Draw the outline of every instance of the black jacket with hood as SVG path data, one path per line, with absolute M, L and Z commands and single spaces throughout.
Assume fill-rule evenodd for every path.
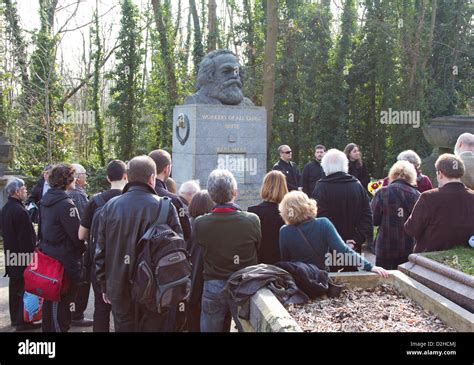
M 79 240 L 78 235 L 80 220 L 78 210 L 65 190 L 55 188 L 51 188 L 42 198 L 40 242 L 39 247 L 45 254 L 56 259 L 62 263 L 66 273 L 72 281 L 77 283 L 82 280 L 82 255 L 85 250 L 84 241 Z
M 350 239 L 355 240 L 356 244 L 354 250 L 360 253 L 362 244 L 366 239 L 372 235 L 373 228 L 372 213 L 366 191 L 361 184 L 358 179 L 344 172 L 338 172 L 322 178 L 316 184 L 313 193 L 313 197 L 317 202 L 318 210 L 317 217 L 326 217 L 333 223 L 341 237 L 345 241 Z

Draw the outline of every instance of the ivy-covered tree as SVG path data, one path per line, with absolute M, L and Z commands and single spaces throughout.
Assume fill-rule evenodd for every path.
M 98 9 L 96 9 L 93 17 L 94 21 L 94 25 L 91 29 L 92 37 L 93 35 L 94 52 L 92 56 L 94 63 L 91 98 L 90 104 L 94 113 L 95 125 L 95 137 L 97 144 L 97 152 L 99 161 L 101 166 L 104 166 L 106 160 L 104 143 L 105 141 L 105 134 L 104 121 L 101 109 L 101 65 L 103 57 L 103 53 L 100 35 L 100 28 L 98 14 Z
M 118 137 L 116 147 L 118 158 L 125 160 L 132 158 L 136 154 L 137 148 L 137 140 L 143 99 L 141 91 L 141 67 L 143 60 L 143 50 L 141 49 L 142 37 L 139 25 L 139 10 L 132 0 L 122 0 L 120 4 L 121 8 L 121 25 L 119 34 L 120 46 L 116 52 L 116 65 L 110 77 L 113 81 L 113 86 L 110 92 L 112 99 L 109 109 L 110 115 L 114 117 L 116 121 L 118 132 Z

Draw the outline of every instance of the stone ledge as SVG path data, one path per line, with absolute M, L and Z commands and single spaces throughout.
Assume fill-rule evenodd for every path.
M 261 289 L 251 297 L 250 304 L 250 321 L 240 320 L 245 331 L 248 332 L 302 332 L 301 328 L 291 316 L 280 302 L 269 289 L 265 288 Z
M 472 313 L 474 312 L 474 277 L 454 269 L 418 254 L 413 254 L 409 256 L 409 262 L 403 264 L 399 266 L 399 270 L 446 298 Z

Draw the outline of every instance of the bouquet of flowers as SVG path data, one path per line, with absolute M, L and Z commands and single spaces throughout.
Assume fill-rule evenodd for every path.
M 381 180 L 374 180 L 369 182 L 368 186 L 368 190 L 372 195 L 373 197 L 382 187 L 383 183 L 383 179 L 379 179 Z

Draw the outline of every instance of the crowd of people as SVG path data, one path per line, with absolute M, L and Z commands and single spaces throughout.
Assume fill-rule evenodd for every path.
M 6 186 L 8 201 L 2 210 L 0 220 L 5 250 L 11 253 L 32 253 L 36 249 L 61 262 L 71 284 L 58 302 L 45 300 L 43 306 L 42 328 L 44 332 L 67 332 L 71 326 L 93 326 L 94 332 L 109 332 L 112 313 L 115 332 L 157 331 L 225 332 L 230 330 L 231 316 L 223 290 L 229 277 L 241 269 L 262 263 L 271 265 L 284 261 L 310 263 L 322 270 L 339 271 L 366 270 L 387 278 L 387 271 L 406 261 L 410 253 L 443 250 L 459 245 L 465 245 L 474 232 L 474 135 L 465 132 L 457 141 L 454 154 L 441 154 L 435 164 L 438 188 L 432 189 L 431 180 L 420 172 L 420 157 L 413 151 L 403 151 L 391 168 L 382 188 L 371 199 L 366 189 L 371 177 L 362 161 L 360 147 L 350 142 L 343 151 L 315 146 L 315 160 L 307 164 L 301 174 L 292 159 L 292 149 L 285 144 L 278 148 L 279 160 L 264 177 L 260 193 L 262 201 L 244 211 L 237 205 L 238 187 L 233 174 L 229 170 L 215 169 L 208 177 L 207 190 L 201 190 L 198 181 L 186 181 L 179 186 L 171 179 L 172 161 L 168 151 L 156 150 L 147 155 L 134 157 L 127 164 L 115 159 L 106 166 L 110 189 L 88 198 L 86 191 L 87 172 L 82 165 L 63 163 L 46 167 L 28 199 L 24 180 L 12 178 Z M 191 292 L 184 311 L 173 307 L 161 313 L 151 312 L 132 297 L 133 269 L 137 261 L 137 243 L 160 216 L 161 200 L 172 202 L 165 219 L 167 226 L 185 241 L 192 265 Z M 10 322 L 18 331 L 33 328 L 23 321 L 24 264 L 5 266 L 9 279 Z M 362 243 L 373 244 L 374 225 L 379 227 L 374 243 L 376 260 L 374 266 L 362 256 Z M 91 286 L 94 294 L 94 315 L 92 321 L 84 317 Z M 39 207 L 38 211 L 25 209 L 25 204 Z M 38 223 L 37 233 L 32 222 Z

